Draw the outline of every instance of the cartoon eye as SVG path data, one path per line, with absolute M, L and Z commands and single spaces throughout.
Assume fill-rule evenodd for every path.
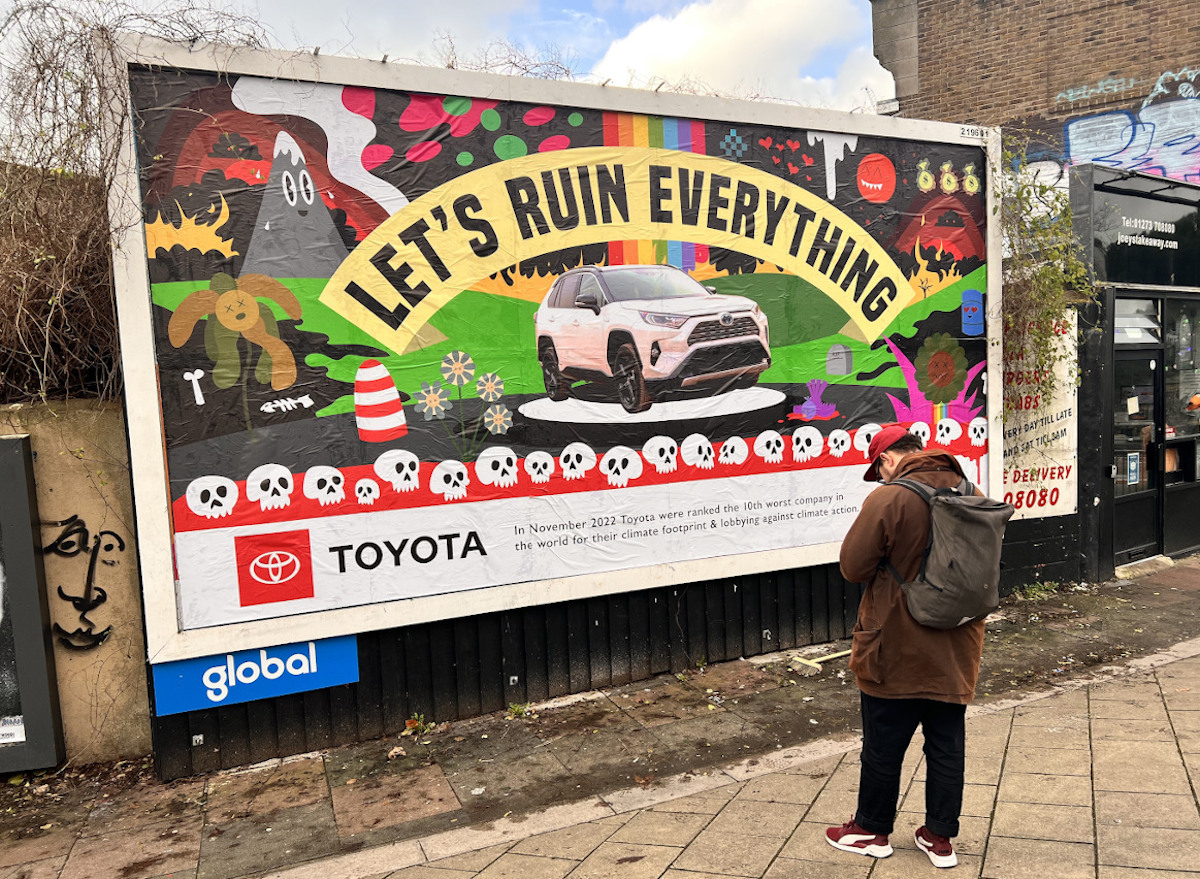
M 299 184 L 301 196 L 307 205 L 313 205 L 315 194 L 315 186 L 313 181 L 307 170 L 302 170 L 299 175 Z
M 297 194 L 296 181 L 290 171 L 285 171 L 282 176 L 281 184 L 284 196 L 289 206 L 295 207 L 297 201 Z

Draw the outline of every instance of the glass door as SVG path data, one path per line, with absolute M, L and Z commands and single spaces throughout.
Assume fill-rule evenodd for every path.
M 1161 385 L 1162 350 L 1120 350 L 1115 351 L 1113 450 L 1112 474 L 1114 478 L 1114 563 L 1119 565 L 1161 553 L 1162 426 Z

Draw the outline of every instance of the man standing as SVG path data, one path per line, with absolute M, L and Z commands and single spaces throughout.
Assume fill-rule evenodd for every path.
M 965 476 L 949 452 L 923 449 L 922 441 L 897 425 L 880 429 L 868 447 L 870 465 L 863 479 L 885 483 L 869 495 L 841 546 L 840 569 L 847 581 L 866 583 L 854 630 L 850 665 L 861 691 L 863 742 L 857 811 L 852 821 L 825 831 L 828 843 L 841 850 L 883 859 L 894 852 L 888 841 L 895 819 L 903 758 L 918 724 L 923 728 L 926 765 L 926 823 L 915 832 L 916 843 L 937 867 L 953 867 L 958 863 L 951 840 L 958 834 L 964 779 L 966 705 L 972 701 L 980 667 L 985 625 L 981 619 L 946 631 L 920 625 L 909 613 L 903 592 L 885 564 L 888 560 L 900 575 L 910 580 L 919 572 L 931 529 L 928 503 L 912 489 L 887 484 L 900 476 L 939 488 L 956 488 Z

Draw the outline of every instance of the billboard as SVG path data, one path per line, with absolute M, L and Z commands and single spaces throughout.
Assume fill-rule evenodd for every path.
M 127 155 L 140 236 L 123 249 L 122 330 L 132 404 L 144 415 L 134 491 L 160 497 L 169 527 L 138 511 L 153 661 L 230 650 L 213 632 L 233 627 L 243 648 L 606 592 L 828 561 L 871 486 L 862 481 L 868 440 L 881 423 L 900 422 L 956 455 L 973 481 L 989 484 L 988 319 L 999 293 L 990 273 L 988 131 L 350 61 L 236 52 L 206 71 L 202 51 L 172 63 L 129 65 L 134 137 Z

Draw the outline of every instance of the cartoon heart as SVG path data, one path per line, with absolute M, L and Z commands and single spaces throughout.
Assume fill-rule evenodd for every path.
M 772 145 L 773 140 L 770 136 L 758 140 L 759 145 L 769 150 Z
M 790 174 L 796 174 L 800 169 L 796 166 L 790 162 L 789 162 L 787 166 Z
M 777 156 L 772 156 L 773 162 L 778 165 L 781 161 L 779 157 Z
M 806 166 L 811 166 L 815 160 L 806 154 L 802 154 L 803 160 Z
M 777 143 L 779 144 L 775 144 L 775 149 L 782 151 L 785 149 L 785 145 L 782 143 Z
M 788 139 L 786 142 L 787 147 L 793 152 L 798 149 L 801 145 L 799 142 Z

